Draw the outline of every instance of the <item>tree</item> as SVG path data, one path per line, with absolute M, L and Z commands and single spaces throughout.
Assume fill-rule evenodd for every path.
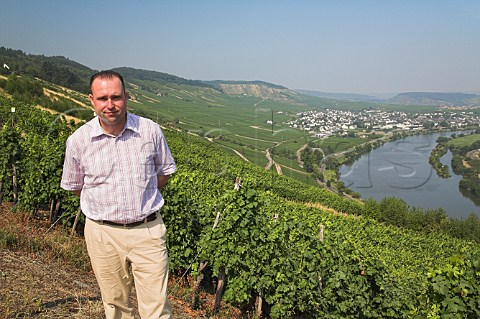
M 435 123 L 431 121 L 426 121 L 423 123 L 423 127 L 426 129 L 432 129 L 435 125 Z
M 397 226 L 404 226 L 406 222 L 406 218 L 409 211 L 409 207 L 404 200 L 393 197 L 385 197 L 380 203 L 380 207 L 381 213 L 380 220 L 389 224 Z

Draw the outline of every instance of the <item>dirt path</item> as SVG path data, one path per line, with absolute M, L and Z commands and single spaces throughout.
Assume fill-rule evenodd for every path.
M 54 110 L 47 108 L 44 107 L 40 105 L 37 105 L 34 107 L 44 111 L 48 112 L 52 114 L 59 114 L 61 113 Z M 73 120 L 76 123 L 78 123 L 82 121 L 82 120 L 76 117 L 71 116 L 66 114 L 63 114 L 63 115 L 67 121 Z
M 260 130 L 270 131 L 271 133 L 271 129 L 268 129 L 257 126 L 249 126 L 252 128 Z M 275 130 L 274 134 L 276 132 Z
M 274 144 L 278 144 L 280 143 L 268 140 L 265 140 L 252 137 L 236 134 L 235 135 L 235 136 L 247 139 L 258 141 L 270 143 Z
M 274 163 L 274 162 L 270 154 L 269 149 L 267 149 L 265 155 L 268 161 L 267 165 L 265 166 L 265 170 L 269 170 L 272 166 Z
M 45 88 L 44 89 L 44 94 L 49 97 L 50 97 L 53 95 L 61 96 L 62 97 L 68 99 L 82 107 L 93 110 L 91 106 L 70 96 L 64 94 L 60 92 L 55 91 Z
M 232 150 L 245 161 L 250 162 L 245 156 L 238 151 L 232 148 L 230 149 Z
M 277 163 L 275 163 L 275 165 L 277 172 L 278 175 L 282 175 L 283 174 L 281 166 Z
M 304 168 L 303 167 L 303 163 L 304 164 L 302 160 L 301 159 L 301 152 L 307 148 L 308 144 L 305 144 L 301 146 L 296 152 L 297 162 L 299 163 L 300 167 Z

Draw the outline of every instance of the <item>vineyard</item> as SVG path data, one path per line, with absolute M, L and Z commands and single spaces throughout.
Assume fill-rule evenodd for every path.
M 350 200 L 318 187 L 309 186 L 242 160 L 221 150 L 217 145 L 183 132 L 163 128 L 178 168 L 163 191 L 166 202 L 162 212 L 168 231 L 168 242 L 172 274 L 193 278 L 191 308 L 198 306 L 199 290 L 212 286 L 217 296 L 216 310 L 224 301 L 246 308 L 255 308 L 259 317 L 278 318 L 480 318 L 480 252 L 479 243 L 453 238 L 444 232 L 410 230 L 382 224 L 368 214 L 369 203 Z M 79 201 L 74 195 L 59 189 L 66 139 L 77 128 L 76 124 L 23 103 L 0 97 L 0 200 L 15 202 L 15 209 L 35 213 L 40 209 L 50 211 L 50 221 L 71 228 L 79 208 Z

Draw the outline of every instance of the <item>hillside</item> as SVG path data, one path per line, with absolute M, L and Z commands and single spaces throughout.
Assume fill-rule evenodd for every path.
M 307 90 L 297 89 L 296 91 L 309 95 L 333 99 L 352 101 L 375 102 L 383 102 L 383 99 L 373 96 L 361 94 L 347 93 L 335 93 L 323 92 L 311 90 Z
M 437 107 L 442 106 L 480 106 L 480 95 L 463 93 L 449 93 L 427 92 L 410 92 L 400 93 L 390 98 L 383 98 L 367 95 L 347 93 L 331 93 L 308 90 L 295 90 L 308 95 L 340 100 L 377 103 L 384 104 L 392 104 L 410 106 L 433 106 Z
M 236 95 L 258 97 L 260 98 L 293 103 L 296 102 L 295 97 L 299 95 L 285 87 L 261 81 L 211 81 L 189 80 L 176 76 L 160 72 L 123 67 L 112 69 L 123 75 L 126 81 L 142 89 L 155 94 L 161 94 L 165 91 L 163 85 L 181 85 L 193 87 L 193 91 L 197 88 L 209 88 L 228 95 Z
M 269 99 L 279 101 L 287 101 L 293 102 L 292 96 L 294 95 L 293 92 L 283 87 L 273 86 L 267 83 L 224 83 L 218 82 L 219 87 L 227 94 L 240 95 L 245 95 L 258 97 L 264 99 Z
M 137 69 L 130 67 L 118 67 L 113 69 L 124 75 L 125 80 L 133 86 L 154 95 L 163 95 L 168 88 L 164 86 L 179 86 L 180 90 L 193 92 L 199 89 L 209 89 L 228 95 L 252 97 L 284 103 L 304 106 L 308 108 L 323 109 L 328 108 L 352 110 L 360 110 L 372 107 L 391 109 L 401 109 L 409 105 L 437 106 L 442 105 L 479 105 L 479 95 L 459 93 L 402 93 L 390 99 L 382 99 L 367 95 L 344 93 L 330 93 L 308 90 L 291 90 L 281 85 L 260 81 L 229 81 L 223 80 L 209 81 L 185 79 L 171 74 L 155 71 Z M 49 56 L 29 54 L 10 48 L 0 47 L 0 62 L 5 63 L 8 67 L 0 68 L 0 75 L 7 75 L 12 74 L 32 76 L 71 89 L 84 93 L 89 93 L 88 80 L 95 70 L 62 56 Z
M 12 74 L 33 76 L 64 87 L 85 93 L 88 93 L 88 80 L 95 70 L 64 57 L 60 56 L 55 56 L 51 57 L 40 55 L 27 54 L 19 50 L 0 47 L 0 61 L 8 66 L 0 68 L 0 75 L 7 75 Z M 295 93 L 282 86 L 260 81 L 245 81 L 241 82 L 233 81 L 212 81 L 190 80 L 166 73 L 132 68 L 133 67 L 119 67 L 112 69 L 122 74 L 127 82 L 146 91 L 157 94 L 162 92 L 161 86 L 166 84 L 181 85 L 192 87 L 211 88 L 227 94 L 247 95 L 276 100 L 289 100 L 289 96 Z
M 132 83 L 139 86 L 144 90 L 154 93 L 159 93 L 157 90 L 159 84 L 163 84 L 167 83 L 174 84 L 180 84 L 192 86 L 205 87 L 215 88 L 215 86 L 207 82 L 196 80 L 189 80 L 173 75 L 161 72 L 138 69 L 133 68 L 129 67 L 120 67 L 111 69 L 118 72 L 124 77 L 125 81 Z
M 443 93 L 421 92 L 409 92 L 405 93 L 401 93 L 387 100 L 390 103 L 394 103 L 408 105 L 422 105 L 445 106 L 480 106 L 480 95 L 463 93 Z
M 162 85 L 170 84 L 175 85 L 182 85 L 192 88 L 210 88 L 226 94 L 251 96 L 270 100 L 303 105 L 311 107 L 321 105 L 327 108 L 336 108 L 349 109 L 366 108 L 370 106 L 383 107 L 388 104 L 401 106 L 415 105 L 430 106 L 480 106 L 480 95 L 463 93 L 408 92 L 400 93 L 393 97 L 385 99 L 367 95 L 347 93 L 331 93 L 309 90 L 291 90 L 281 85 L 260 81 L 227 81 L 223 80 L 211 81 L 194 80 L 186 79 L 166 73 L 155 71 L 137 69 L 130 67 L 119 67 L 113 69 L 123 74 L 126 81 L 151 93 L 162 94 Z M 0 75 L 16 74 L 37 77 L 52 83 L 88 94 L 88 80 L 95 70 L 62 56 L 50 56 L 27 54 L 19 50 L 0 47 L 0 62 L 5 63 L 9 68 L 0 68 Z M 344 101 L 343 105 L 339 105 L 337 101 Z
M 2 62 L 2 66 L 0 69 L 0 75 L 7 75 L 11 74 L 22 75 L 28 75 L 34 77 L 84 93 L 88 93 L 88 82 L 93 70 L 67 58 L 60 56 L 46 57 L 48 56 L 27 54 L 19 50 L 15 50 L 3 47 L 0 47 L 0 62 Z M 3 66 L 4 63 L 8 68 Z
M 155 120 L 160 123 L 210 139 L 230 152 L 234 152 L 243 158 L 262 167 L 276 167 L 277 172 L 303 181 L 311 185 L 318 185 L 316 178 L 311 176 L 311 170 L 305 170 L 300 158 L 306 144 L 316 142 L 313 134 L 291 124 L 298 120 L 298 113 L 330 109 L 356 111 L 373 108 L 383 109 L 388 111 L 400 109 L 422 113 L 435 111 L 435 107 L 410 106 L 371 102 L 354 102 L 355 99 L 368 99 L 368 96 L 350 95 L 332 95 L 324 94 L 324 97 L 312 96 L 291 90 L 281 85 L 258 81 L 212 81 L 190 80 L 166 73 L 125 67 L 114 68 L 124 76 L 130 96 L 129 111 Z M 94 70 L 63 57 L 49 57 L 26 54 L 18 50 L 0 48 L 0 57 L 7 61 L 10 69 L 2 68 L 1 73 L 11 76 L 0 79 L 0 86 L 16 99 L 26 102 L 33 101 L 39 107 L 84 120 L 92 119 L 93 113 L 89 107 L 87 82 Z M 350 99 L 348 101 L 334 98 Z
M 134 109 L 147 112 L 157 110 L 178 117 L 171 122 L 163 121 L 165 135 L 179 168 L 163 191 L 166 202 L 161 213 L 169 230 L 168 241 L 172 273 L 181 276 L 187 269 L 190 276 L 197 276 L 200 262 L 209 261 L 201 291 L 212 291 L 223 274 L 228 278 L 222 300 L 252 310 L 254 300 L 262 300 L 264 313 L 273 318 L 311 317 L 328 318 L 355 318 L 359 313 L 366 318 L 373 313 L 375 317 L 405 318 L 405 314 L 415 314 L 417 319 L 451 312 L 441 306 L 451 297 L 434 295 L 439 278 L 430 278 L 431 268 L 439 276 L 452 267 L 460 268 L 467 284 L 478 284 L 469 274 L 478 268 L 475 263 L 479 252 L 478 243 L 451 237 L 462 232 L 466 223 L 476 226 L 474 217 L 467 221 L 450 221 L 440 211 L 423 215 L 393 199 L 381 203 L 349 200 L 324 188 L 309 186 L 282 175 L 275 174 L 229 153 L 212 141 L 217 131 L 193 136 L 193 131 L 182 128 L 199 122 L 198 130 L 221 127 L 225 132 L 235 126 L 238 133 L 216 135 L 221 139 L 251 132 L 258 143 L 273 143 L 279 137 L 299 146 L 303 145 L 302 136 L 296 130 L 283 130 L 282 120 L 298 106 L 263 100 L 257 97 L 239 97 L 222 93 L 212 88 L 195 87 L 169 83 L 162 87 L 169 91 L 159 96 L 139 88 L 131 87 L 138 98 L 132 105 Z M 18 192 L 17 212 L 22 209 L 37 217 L 39 208 L 58 207 L 50 216 L 51 221 L 62 215 L 61 221 L 70 226 L 78 209 L 78 197 L 59 190 L 59 186 L 65 140 L 77 126 L 31 107 L 31 103 L 1 97 L 0 119 L 14 119 L 2 126 L 2 155 L 6 163 L 17 161 L 22 170 L 17 188 L 9 182 L 4 184 L 4 200 L 13 201 L 13 193 Z M 62 250 L 58 257 L 78 259 L 82 250 L 60 249 L 68 244 L 63 241 L 54 241 L 44 246 Z M 476 310 L 471 300 L 477 300 L 478 294 L 475 289 L 463 298 L 462 315 Z M 1 232 L 0 244 L 7 245 L 20 243 L 15 232 Z M 276 107 L 275 119 L 274 132 L 263 122 L 272 117 L 271 107 Z M 11 166 L 5 164 L 0 172 L 9 181 L 13 180 Z M 242 177 L 241 187 L 236 192 L 232 186 L 237 177 Z M 36 249 L 45 243 L 32 240 L 30 245 Z M 470 235 L 477 238 L 478 230 L 472 227 Z M 46 306 L 35 298 L 32 306 Z M 16 107 L 15 118 L 10 115 L 10 107 Z M 23 154 L 19 159 L 11 154 Z M 202 136 L 213 136 L 208 140 Z
M 293 91 L 281 85 L 258 81 L 210 81 L 190 80 L 166 73 L 125 67 L 113 69 L 123 73 L 130 96 L 129 111 L 151 118 L 167 126 L 171 126 L 211 140 L 223 146 L 225 150 L 263 167 L 276 167 L 277 172 L 312 185 L 318 185 L 316 178 L 311 176 L 311 170 L 305 170 L 300 158 L 306 144 L 316 142 L 314 135 L 290 124 L 298 119 L 298 113 L 310 111 L 322 111 L 329 109 L 356 111 L 372 108 L 388 110 L 404 109 L 421 113 L 435 111 L 435 107 L 418 107 L 371 102 L 352 102 L 357 98 L 368 98 L 368 96 L 348 95 L 331 95 L 330 98 L 313 96 Z M 14 98 L 25 102 L 34 101 L 39 107 L 87 121 L 93 116 L 86 93 L 85 86 L 94 70 L 63 57 L 46 57 L 42 55 L 30 55 L 17 50 L 0 48 L 0 56 L 10 64 L 10 69 L 2 68 L 1 72 L 11 76 L 0 79 L 0 90 L 2 86 Z M 347 98 L 351 101 L 339 100 L 333 98 Z M 84 88 L 78 92 L 78 87 Z

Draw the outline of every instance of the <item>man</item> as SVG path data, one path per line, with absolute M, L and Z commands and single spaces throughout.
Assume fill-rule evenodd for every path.
M 89 255 L 100 289 L 107 319 L 120 318 L 133 318 L 130 297 L 132 283 L 134 279 L 137 296 L 140 318 L 171 318 L 171 308 L 167 298 L 168 260 L 166 245 L 166 230 L 159 211 L 165 202 L 160 191 L 167 182 L 170 175 L 176 171 L 176 167 L 160 126 L 152 121 L 127 112 L 128 95 L 121 75 L 112 71 L 102 71 L 93 75 L 90 82 L 91 93 L 89 98 L 97 116 L 79 128 L 68 138 L 61 187 L 80 196 L 81 208 L 86 217 L 85 238 Z

